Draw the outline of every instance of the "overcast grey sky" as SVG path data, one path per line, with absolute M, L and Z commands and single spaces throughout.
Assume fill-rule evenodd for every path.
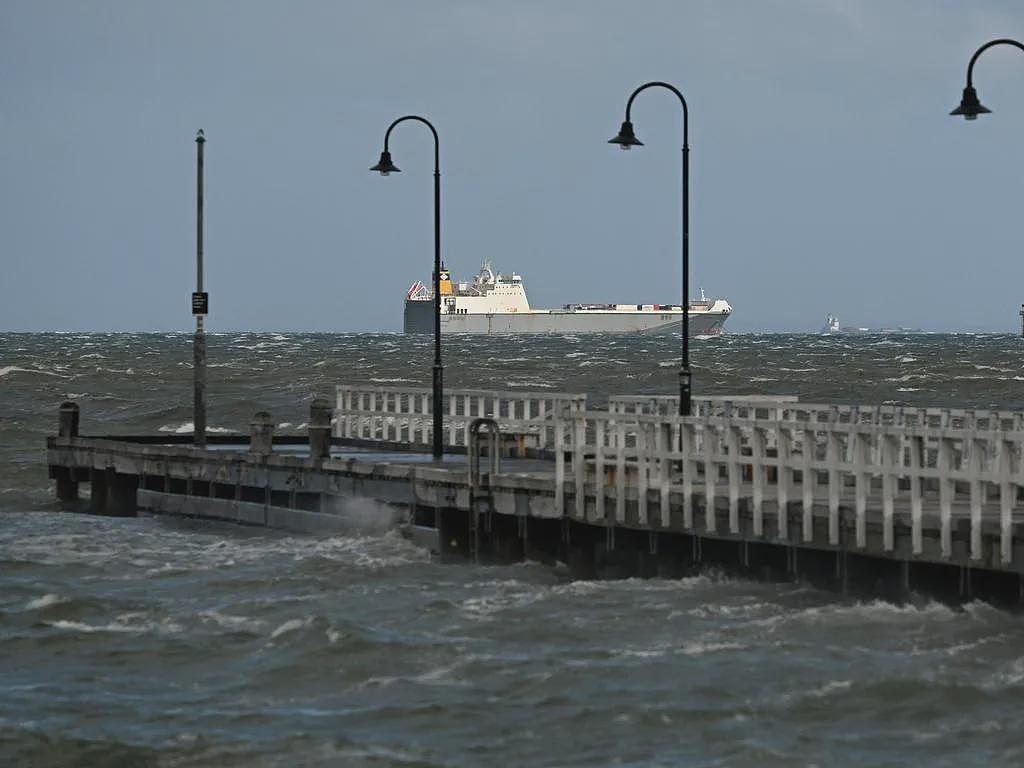
M 830 310 L 852 324 L 1013 331 L 1024 292 L 1020 247 L 1024 233 L 1024 56 L 1007 46 L 987 52 L 975 70 L 979 95 L 993 113 L 971 124 L 945 114 L 958 103 L 969 55 L 990 37 L 1024 37 L 1024 3 L 938 0 L 641 0 L 233 2 L 62 2 L 0 1 L 0 267 L 0 330 L 190 330 L 195 248 L 195 131 L 206 129 L 207 287 L 212 296 L 208 329 L 399 330 L 405 290 L 414 279 L 429 280 L 432 253 L 431 142 L 422 125 L 404 124 L 393 135 L 392 154 L 404 173 L 384 179 L 367 171 L 379 156 L 385 128 L 398 115 L 417 112 L 433 120 L 441 135 L 443 256 L 457 276 L 472 276 L 483 259 L 523 274 L 534 307 L 584 301 L 666 302 L 679 300 L 680 109 L 667 92 L 647 91 L 634 104 L 634 125 L 647 146 L 627 154 L 606 143 L 622 121 L 626 97 L 639 83 L 658 78 L 677 84 L 689 101 L 692 155 L 692 285 L 733 303 L 732 330 L 815 330 Z

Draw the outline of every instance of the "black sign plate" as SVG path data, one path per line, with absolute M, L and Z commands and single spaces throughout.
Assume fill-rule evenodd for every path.
M 192 315 L 204 315 L 208 314 L 208 292 L 192 292 Z

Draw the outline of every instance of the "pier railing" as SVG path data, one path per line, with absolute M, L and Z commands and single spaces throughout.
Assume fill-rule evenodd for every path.
M 1024 412 L 999 410 L 881 405 L 846 405 L 801 403 L 795 396 L 735 396 L 693 397 L 693 417 L 726 417 L 743 419 L 768 418 L 779 421 L 799 423 L 841 423 L 960 429 L 997 429 L 1007 431 L 1024 431 Z M 612 413 L 675 416 L 678 412 L 678 397 L 671 395 L 612 396 L 608 400 L 608 411 Z
M 684 530 L 732 535 L 775 541 L 813 542 L 816 520 L 830 546 L 868 547 L 868 536 L 881 536 L 876 548 L 891 554 L 897 545 L 897 528 L 910 531 L 908 556 L 923 555 L 927 537 L 942 559 L 963 556 L 975 562 L 985 557 L 982 534 L 999 538 L 998 559 L 1004 566 L 1012 561 L 1015 523 L 1024 522 L 1024 413 L 1000 410 L 808 404 L 791 397 L 695 397 L 693 417 L 674 416 L 678 401 L 672 396 L 619 396 L 609 398 L 607 411 L 588 410 L 585 395 L 452 389 L 444 398 L 447 444 L 467 446 L 469 425 L 478 417 L 495 418 L 503 434 L 536 434 L 536 447 L 554 452 L 555 513 L 605 525 L 627 524 L 627 507 L 639 525 L 667 528 L 681 522 Z M 430 389 L 338 386 L 336 436 L 428 444 L 431 430 Z M 852 518 L 852 543 L 841 539 L 841 523 Z M 954 542 L 966 533 L 967 551 L 954 553 Z M 750 526 L 741 531 L 741 505 Z
M 536 448 L 551 450 L 555 443 L 555 423 L 571 414 L 586 409 L 586 395 L 542 392 L 523 392 L 464 389 L 449 389 L 443 394 L 444 424 L 447 445 L 467 446 L 469 442 L 469 428 L 474 419 L 484 417 L 500 421 L 502 432 L 535 436 Z M 340 385 L 337 389 L 335 436 L 417 444 L 430 444 L 432 436 L 432 394 L 429 388 L 375 387 Z
M 716 502 L 728 503 L 728 533 L 740 535 L 740 503 L 749 504 L 753 536 L 785 541 L 795 537 L 812 542 L 816 506 L 827 517 L 828 543 L 840 545 L 840 508 L 853 510 L 855 547 L 866 548 L 869 524 L 880 523 L 884 551 L 893 552 L 896 524 L 909 526 L 913 556 L 922 554 L 924 531 L 938 529 L 942 559 L 952 557 L 953 524 L 969 526 L 969 558 L 982 559 L 982 529 L 998 531 L 1001 563 L 1011 562 L 1014 522 L 1024 520 L 1024 429 L 1020 429 L 1020 413 L 937 409 L 887 409 L 777 404 L 771 419 L 757 416 L 758 406 L 748 403 L 728 415 L 674 416 L 637 412 L 574 412 L 565 428 L 556 430 L 556 445 L 565 451 L 556 450 L 556 488 L 569 481 L 575 492 L 575 518 L 609 524 L 625 522 L 627 500 L 636 504 L 637 522 L 646 526 L 652 494 L 657 501 L 660 527 L 669 527 L 672 508 L 681 506 L 684 529 L 695 529 L 695 495 L 703 497 L 702 532 L 715 533 L 717 525 Z M 800 531 L 789 531 L 789 505 L 802 508 Z M 565 494 L 556 492 L 556 504 L 561 512 Z

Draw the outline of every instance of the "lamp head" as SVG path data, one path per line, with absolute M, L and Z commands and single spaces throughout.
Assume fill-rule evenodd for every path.
M 391 173 L 396 172 L 400 172 L 400 170 L 393 162 L 389 151 L 385 150 L 381 154 L 379 162 L 374 166 L 372 166 L 369 170 L 378 172 L 383 176 L 387 176 Z
M 614 138 L 610 139 L 608 143 L 617 144 L 624 150 L 628 150 L 634 146 L 643 146 L 642 142 L 638 140 L 634 133 L 633 124 L 628 120 L 623 122 L 619 132 Z
M 991 111 L 980 103 L 976 91 L 973 86 L 966 86 L 963 91 L 961 103 L 954 110 L 950 112 L 950 115 L 961 115 L 967 120 L 975 120 L 981 114 L 991 113 Z

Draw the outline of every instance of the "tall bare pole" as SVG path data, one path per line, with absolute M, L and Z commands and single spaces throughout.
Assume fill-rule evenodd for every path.
M 197 244 L 196 267 L 196 291 L 192 297 L 192 311 L 196 318 L 193 351 L 194 393 L 194 444 L 198 447 L 206 447 L 206 343 L 204 327 L 204 318 L 208 311 L 208 296 L 204 291 L 203 282 L 203 262 L 204 150 L 205 139 L 203 130 L 199 130 L 196 138 L 197 150 Z

